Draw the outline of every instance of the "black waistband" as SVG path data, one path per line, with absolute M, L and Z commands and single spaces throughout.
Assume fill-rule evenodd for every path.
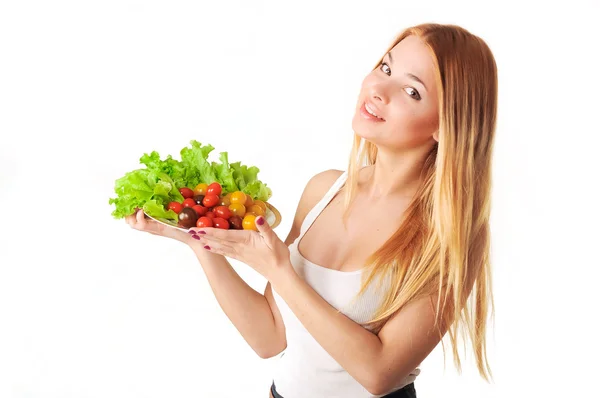
M 416 398 L 416 391 L 414 385 L 414 381 L 404 387 L 391 393 L 386 395 L 381 398 Z M 273 381 L 271 388 L 271 392 L 274 398 L 284 398 L 279 394 L 277 392 Z

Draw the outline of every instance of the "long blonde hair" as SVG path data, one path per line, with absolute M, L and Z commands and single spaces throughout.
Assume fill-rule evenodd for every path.
M 423 24 L 406 29 L 394 39 L 388 51 L 408 35 L 416 35 L 431 49 L 439 92 L 439 140 L 426 158 L 422 171 L 422 182 L 413 200 L 405 212 L 404 220 L 391 238 L 370 257 L 359 295 L 365 292 L 368 285 L 378 276 L 380 284 L 384 275 L 391 275 L 391 285 L 373 319 L 366 323 L 377 333 L 392 315 L 412 301 L 424 296 L 437 297 L 436 312 L 436 326 L 441 340 L 445 360 L 446 354 L 443 342 L 443 331 L 446 327 L 451 340 L 455 366 L 460 374 L 462 370 L 457 344 L 459 330 L 465 344 L 465 330 L 470 338 L 480 376 L 489 382 L 492 376 L 486 353 L 486 327 L 489 305 L 494 318 L 490 262 L 490 236 L 491 172 L 493 141 L 496 127 L 497 99 L 497 68 L 492 52 L 482 39 L 455 25 Z M 357 192 L 358 174 L 363 166 L 376 164 L 378 147 L 355 134 L 348 170 L 347 187 L 345 191 L 345 220 Z M 382 57 L 374 68 L 381 66 Z

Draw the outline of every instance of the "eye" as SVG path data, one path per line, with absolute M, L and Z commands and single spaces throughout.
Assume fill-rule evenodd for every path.
M 387 66 L 389 70 L 389 65 L 387 63 L 383 62 L 382 62 L 380 67 L 380 71 L 382 66 L 383 68 L 383 65 Z M 391 74 L 391 68 L 390 70 L 390 74 L 389 74 L 385 72 L 384 73 L 388 74 L 389 77 Z
M 410 96 L 416 100 L 420 100 L 421 99 L 420 95 L 417 90 L 411 87 L 410 87 L 406 89 L 406 91 Z M 409 90 L 413 92 L 415 94 L 413 95 L 410 93 L 409 92 Z
M 413 94 L 412 94 L 407 91 L 407 92 L 413 99 L 417 100 L 421 100 L 421 97 L 418 91 L 415 89 L 411 87 L 410 87 L 406 89 L 412 91 Z M 389 76 L 391 76 L 391 70 L 389 66 L 386 62 L 382 62 L 379 69 L 382 70 L 383 66 L 385 65 L 389 70 L 389 75 L 388 73 L 384 71 L 385 74 Z

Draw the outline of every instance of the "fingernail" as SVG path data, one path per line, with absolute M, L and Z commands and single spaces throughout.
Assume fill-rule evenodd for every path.
M 196 233 L 196 231 L 192 230 L 188 231 L 189 234 L 195 235 Z
M 210 250 L 210 247 L 208 245 L 203 247 L 205 248 L 203 249 Z
M 264 223 L 264 219 L 265 218 L 261 217 L 257 219 L 256 222 L 257 224 L 262 226 Z
M 198 231 L 199 234 L 206 234 L 206 232 L 201 230 L 202 231 Z
M 197 240 L 200 240 L 200 237 L 196 235 L 192 235 L 192 239 L 193 238 Z

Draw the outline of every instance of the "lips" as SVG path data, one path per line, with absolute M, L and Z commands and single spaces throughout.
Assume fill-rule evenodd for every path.
M 376 122 L 383 122 L 386 120 L 385 119 L 371 115 L 367 110 L 366 107 L 366 103 L 367 102 L 363 103 L 360 109 L 360 112 L 363 117 L 368 120 Z M 369 108 L 371 108 L 372 103 L 371 105 L 369 102 Z M 375 113 L 379 112 L 376 109 Z
M 385 120 L 382 116 L 381 117 L 382 113 L 373 103 L 366 101 L 364 102 L 365 109 L 367 105 L 368 107 L 368 111 L 371 111 L 372 113 L 376 114 L 377 117 L 383 120 Z

